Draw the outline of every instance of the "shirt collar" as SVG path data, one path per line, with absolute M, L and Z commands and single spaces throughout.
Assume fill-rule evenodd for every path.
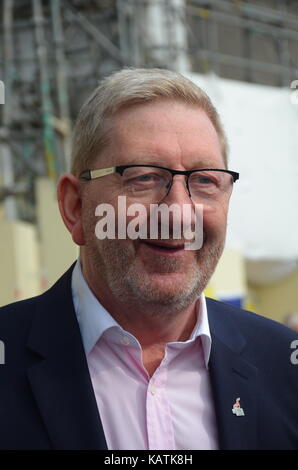
M 75 265 L 72 275 L 72 280 L 71 284 L 74 306 L 80 329 L 84 348 L 87 357 L 104 332 L 111 328 L 116 327 L 126 333 L 124 329 L 114 319 L 93 294 L 84 277 L 81 269 L 80 260 L 78 260 Z M 211 338 L 208 319 L 206 301 L 203 292 L 197 301 L 197 323 L 189 339 L 185 343 L 193 342 L 197 337 L 201 337 L 205 365 L 207 369 L 210 356 L 211 346 Z M 172 344 L 181 344 L 181 342 L 171 343 Z

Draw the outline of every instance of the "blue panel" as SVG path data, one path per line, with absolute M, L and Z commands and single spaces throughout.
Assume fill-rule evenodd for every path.
M 241 308 L 243 307 L 244 299 L 243 297 L 237 296 L 238 297 L 234 296 L 236 297 L 229 297 L 219 298 L 224 302 L 230 304 L 237 307 Z

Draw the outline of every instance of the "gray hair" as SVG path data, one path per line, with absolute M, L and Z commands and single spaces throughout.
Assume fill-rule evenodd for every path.
M 105 125 L 108 118 L 113 117 L 121 108 L 135 104 L 144 103 L 159 99 L 168 99 L 177 100 L 197 106 L 205 112 L 213 124 L 218 134 L 225 164 L 227 167 L 227 158 L 228 148 L 226 136 L 218 114 L 209 97 L 203 90 L 188 79 L 176 72 L 163 69 L 156 69 L 126 68 L 112 74 L 101 81 L 98 86 L 85 102 L 80 111 L 74 127 L 73 138 L 72 164 L 71 169 L 72 173 L 77 176 L 83 171 L 90 168 L 92 163 L 109 143 L 109 136 Z

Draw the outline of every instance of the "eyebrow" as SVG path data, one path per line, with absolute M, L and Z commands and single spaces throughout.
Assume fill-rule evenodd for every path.
M 150 159 L 140 162 L 140 160 L 138 159 L 133 159 L 127 164 L 132 165 L 149 165 L 164 166 L 167 164 L 163 161 L 160 160 L 162 159 L 157 160 L 154 158 L 155 159 Z M 192 165 L 193 169 L 208 168 L 212 168 L 212 167 L 216 168 L 218 167 L 214 165 L 213 161 L 212 164 L 209 159 L 203 163 L 202 164 L 202 159 L 200 159 L 199 162 L 194 165 Z

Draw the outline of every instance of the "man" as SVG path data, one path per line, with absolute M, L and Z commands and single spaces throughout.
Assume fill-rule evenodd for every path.
M 72 173 L 61 177 L 58 187 L 58 197 L 61 214 L 74 242 L 80 246 L 80 259 L 51 289 L 39 297 L 1 308 L 0 325 L 1 338 L 5 345 L 6 360 L 1 369 L 1 448 L 39 449 L 294 449 L 298 447 L 297 367 L 291 359 L 297 335 L 281 325 L 253 314 L 204 297 L 203 292 L 223 251 L 229 199 L 238 174 L 227 169 L 227 143 L 217 112 L 204 92 L 181 75 L 165 70 L 126 69 L 114 74 L 104 80 L 85 103 L 78 117 L 74 133 Z M 136 232 L 154 217 L 148 208 L 153 204 L 165 207 L 192 208 L 185 220 L 189 229 L 195 227 L 197 208 L 203 207 L 202 246 L 198 249 L 186 249 L 186 231 L 181 231 L 181 238 L 174 237 L 174 226 L 183 225 L 178 213 L 170 213 L 168 221 L 169 237 L 161 237 L 161 214 L 157 216 L 158 238 L 151 237 L 147 226 L 144 236 L 104 236 L 99 217 L 112 208 L 115 215 L 114 226 L 118 229 L 124 219 L 127 229 L 132 220 L 132 211 L 124 213 L 118 203 L 125 198 L 126 205 L 141 204 L 145 212 L 136 225 Z

